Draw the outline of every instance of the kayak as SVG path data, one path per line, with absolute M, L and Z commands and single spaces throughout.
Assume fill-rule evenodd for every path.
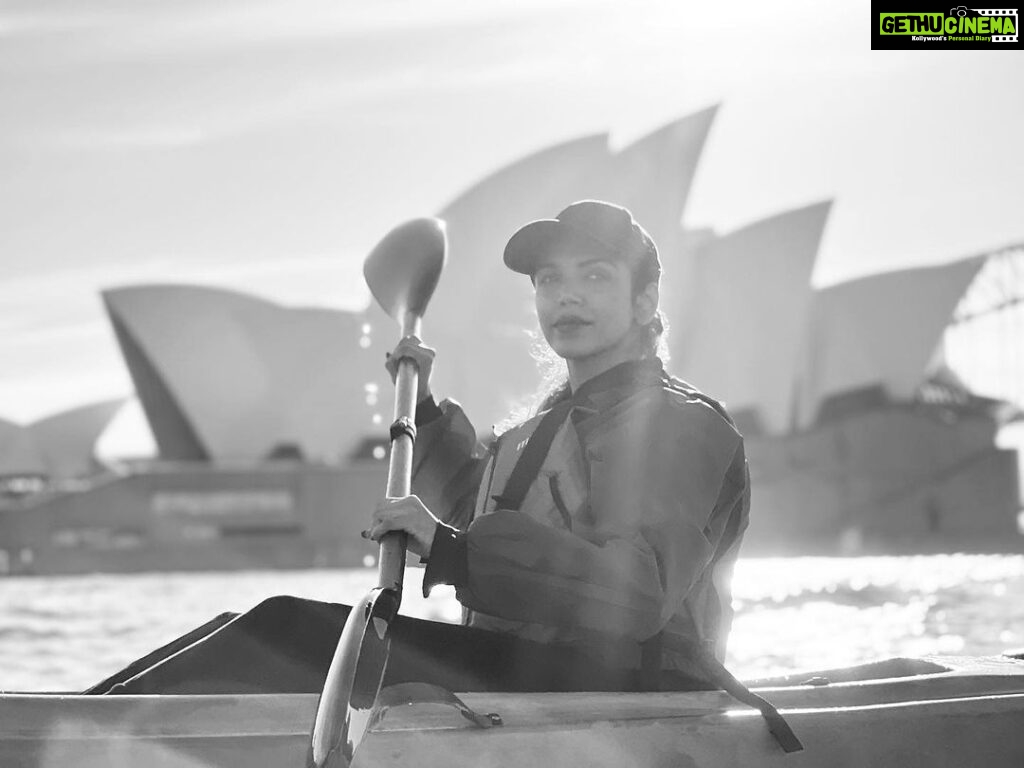
M 480 728 L 450 706 L 433 703 L 405 704 L 384 710 L 355 754 L 354 766 L 407 766 L 449 768 L 496 766 L 534 768 L 556 764 L 623 768 L 753 766 L 860 766 L 864 767 L 1024 766 L 1024 660 L 1012 656 L 895 658 L 858 666 L 747 682 L 751 687 L 778 707 L 806 748 L 787 755 L 769 733 L 760 714 L 719 691 L 656 693 L 465 693 L 458 696 L 472 711 L 491 715 L 494 727 Z M 155 768 L 304 766 L 317 702 L 317 694 L 133 695 L 108 696 L 14 693 L 0 695 L 0 767 L 17 768 L 144 766 Z

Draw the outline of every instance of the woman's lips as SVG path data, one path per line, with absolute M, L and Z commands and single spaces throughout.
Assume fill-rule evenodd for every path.
M 590 322 L 578 317 L 568 317 L 566 318 L 561 318 L 553 323 L 553 328 L 560 331 L 574 331 L 591 324 Z

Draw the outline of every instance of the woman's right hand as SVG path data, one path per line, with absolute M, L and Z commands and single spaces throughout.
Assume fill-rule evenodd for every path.
M 401 358 L 409 358 L 417 364 L 418 370 L 418 381 L 417 404 L 431 396 L 430 379 L 434 359 L 436 354 L 436 350 L 427 346 L 416 336 L 411 335 L 401 339 L 392 352 L 387 353 L 385 367 L 391 377 L 393 384 L 397 376 L 398 362 Z

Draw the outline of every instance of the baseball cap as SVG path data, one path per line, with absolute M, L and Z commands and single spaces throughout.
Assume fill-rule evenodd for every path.
M 645 268 L 644 283 L 657 282 L 661 273 L 661 266 L 656 245 L 647 231 L 637 223 L 627 208 L 601 200 L 581 200 L 573 203 L 560 212 L 554 219 L 540 219 L 526 224 L 513 234 L 504 249 L 504 264 L 514 271 L 532 276 L 543 257 L 560 250 L 583 249 L 600 253 L 608 258 L 626 261 L 633 269 L 640 265 Z

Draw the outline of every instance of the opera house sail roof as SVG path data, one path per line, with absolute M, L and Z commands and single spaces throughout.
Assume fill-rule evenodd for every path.
M 615 151 L 603 133 L 557 144 L 500 168 L 454 199 L 437 214 L 447 222 L 450 259 L 435 294 L 427 324 L 428 342 L 440 350 L 432 384 L 439 395 L 457 397 L 483 434 L 536 394 L 540 379 L 530 353 L 537 340 L 530 282 L 501 268 L 500 255 L 507 238 L 525 221 L 549 216 L 573 200 L 590 197 L 608 199 L 628 205 L 658 241 L 664 267 L 663 294 L 669 321 L 670 370 L 725 402 L 751 432 L 780 435 L 812 427 L 829 398 L 875 386 L 896 399 L 909 399 L 924 380 L 954 309 L 984 261 L 980 258 L 872 276 L 815 290 L 810 281 L 831 208 L 830 200 L 775 214 L 728 233 L 695 237 L 682 226 L 685 203 L 717 108 L 710 108 L 673 122 Z M 380 360 L 392 343 L 393 322 L 373 305 L 364 313 L 285 307 L 235 292 L 185 285 L 148 285 L 106 290 L 104 300 L 163 458 L 187 460 L 261 458 L 290 445 L 307 458 L 343 462 L 363 437 L 382 433 L 390 416 L 390 389 Z
M 838 284 L 815 292 L 801 366 L 797 373 L 800 400 L 798 422 L 802 426 L 810 426 L 818 416 L 822 405 L 831 397 L 873 386 L 881 387 L 891 398 L 908 400 L 922 383 L 955 309 L 984 263 L 984 257 L 972 257 L 947 264 L 882 273 Z
M 323 309 L 289 308 L 231 291 L 194 286 L 150 285 L 104 291 L 104 300 L 162 457 L 179 460 L 247 460 L 265 458 L 281 452 L 294 453 L 310 460 L 334 462 L 345 460 L 366 433 L 380 428 L 373 418 L 381 410 L 374 405 L 374 382 L 382 375 L 377 355 L 371 355 L 365 319 L 357 314 Z
M 666 268 L 665 279 L 670 289 L 668 310 L 673 329 L 669 338 L 673 369 L 697 386 L 725 401 L 734 415 L 763 432 L 784 433 L 793 427 L 794 377 L 804 352 L 813 293 L 810 280 L 831 204 L 824 202 L 773 216 L 704 243 L 692 256 L 695 265 L 688 271 L 690 283 L 675 290 L 674 261 Z M 689 297 L 684 302 L 671 299 L 681 294 Z
M 0 475 L 44 475 L 47 471 L 46 462 L 30 430 L 23 426 L 0 418 Z
M 95 452 L 97 441 L 126 402 L 125 398 L 115 398 L 69 409 L 35 421 L 29 427 L 45 457 L 49 473 L 53 476 L 62 478 L 83 477 L 93 473 L 100 467 Z
M 655 238 L 666 258 L 666 271 L 684 269 L 671 256 L 682 236 L 681 219 L 702 150 L 717 108 L 710 108 L 673 122 L 617 150 L 611 149 L 607 135 L 590 136 L 552 146 L 498 169 L 442 208 L 437 215 L 446 221 L 449 240 L 448 263 L 433 298 L 427 323 L 430 344 L 441 350 L 434 373 L 434 391 L 457 398 L 463 404 L 481 433 L 508 418 L 510 412 L 528 403 L 537 392 L 540 380 L 530 355 L 537 333 L 531 286 L 526 278 L 510 274 L 500 263 L 505 241 L 526 221 L 550 217 L 573 201 L 589 198 L 614 200 L 628 206 Z M 390 329 L 393 325 L 374 305 L 368 312 L 373 327 Z
M 0 476 L 31 475 L 62 479 L 88 476 L 96 472 L 100 465 L 94 454 L 97 440 L 126 401 L 122 397 L 77 407 L 42 418 L 26 425 L 0 420 Z

